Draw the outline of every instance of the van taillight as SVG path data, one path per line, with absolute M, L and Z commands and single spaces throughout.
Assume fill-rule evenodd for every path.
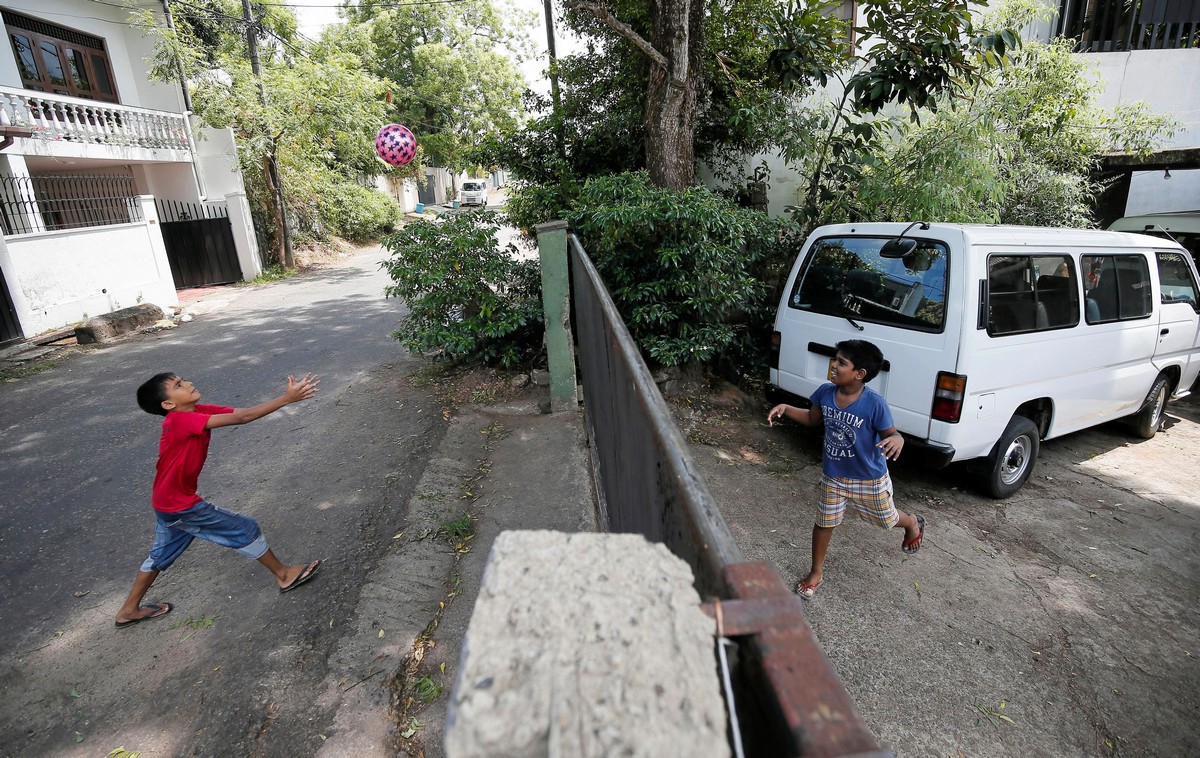
M 937 376 L 937 383 L 931 413 L 932 419 L 956 424 L 960 419 L 965 393 L 966 377 L 948 372 L 939 372 Z
M 774 369 L 778 369 L 781 344 L 781 333 L 778 331 L 774 331 L 771 336 L 770 351 L 770 368 Z

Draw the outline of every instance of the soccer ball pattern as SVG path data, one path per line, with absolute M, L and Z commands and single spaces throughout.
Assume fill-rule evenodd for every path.
M 407 164 L 415 157 L 417 146 L 416 138 L 407 127 L 397 124 L 389 124 L 379 130 L 375 139 L 375 146 L 377 153 L 381 159 L 391 165 L 399 167 Z

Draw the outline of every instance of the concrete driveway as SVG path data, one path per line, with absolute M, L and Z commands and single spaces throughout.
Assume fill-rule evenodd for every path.
M 1190 400 L 1169 405 L 1167 429 L 1148 442 L 1134 439 L 1114 424 L 1045 443 L 1031 481 L 1013 498 L 997 502 L 980 495 L 961 471 L 931 472 L 900 463 L 893 466 L 898 506 L 924 515 L 930 522 L 923 550 L 912 557 L 900 552 L 901 535 L 849 520 L 833 535 L 822 587 L 805 609 L 819 640 L 881 744 L 902 756 L 1176 756 L 1200 754 L 1200 722 L 1195 717 L 1200 688 L 1197 533 L 1200 529 L 1200 403 Z M 820 452 L 819 437 L 802 427 L 766 428 L 765 406 L 748 412 L 701 405 L 675 404 L 676 414 L 708 483 L 748 560 L 767 559 L 793 584 L 807 574 Z

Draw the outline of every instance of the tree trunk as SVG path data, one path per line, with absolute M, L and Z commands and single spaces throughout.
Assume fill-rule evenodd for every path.
M 272 236 L 275 248 L 275 259 L 282 268 L 289 269 L 294 267 L 294 263 L 288 260 L 284 238 L 284 226 L 286 222 L 279 201 L 279 196 L 271 169 L 269 156 L 263 156 L 263 175 L 267 191 L 266 200 L 275 222 L 275 232 Z
M 644 118 L 647 166 L 652 182 L 657 186 L 679 190 L 695 183 L 695 152 L 694 145 L 698 96 L 702 79 L 703 17 L 703 0 L 661 0 L 656 6 L 651 43 L 666 59 L 665 65 L 652 62 Z

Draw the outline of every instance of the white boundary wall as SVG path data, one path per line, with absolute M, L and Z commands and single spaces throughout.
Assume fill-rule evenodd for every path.
M 21 327 L 26 337 L 77 322 L 89 317 L 146 302 L 165 308 L 177 305 L 178 301 L 152 197 L 139 196 L 145 221 L 113 226 L 69 229 L 6 237 L 1 244 L 0 259 Z

